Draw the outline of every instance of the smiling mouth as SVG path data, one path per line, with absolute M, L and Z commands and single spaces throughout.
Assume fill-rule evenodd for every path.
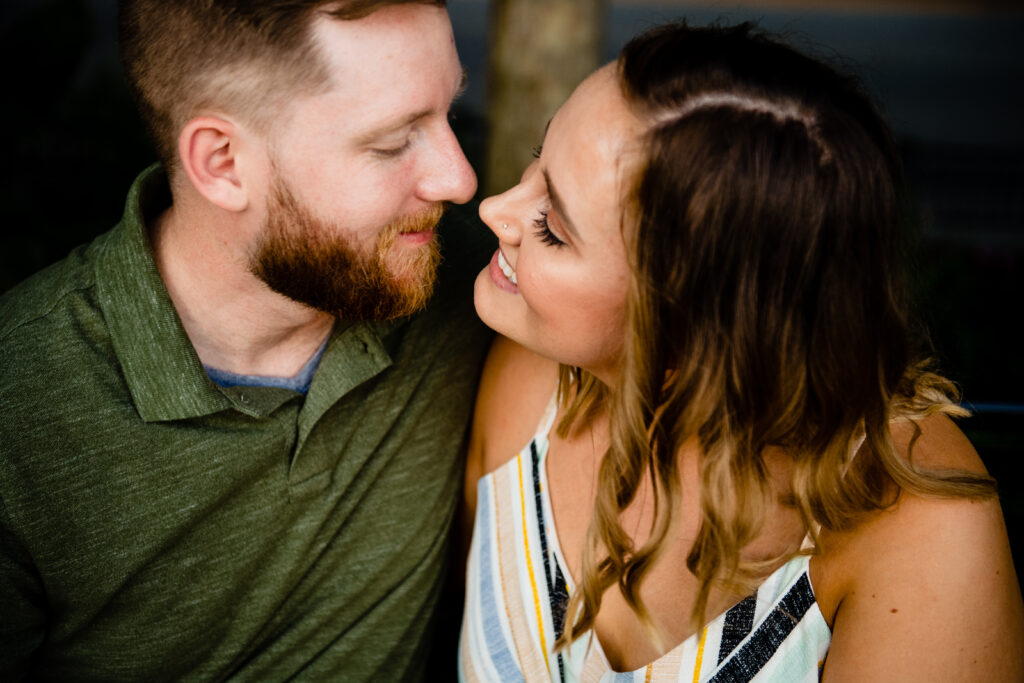
M 498 265 L 501 271 L 504 275 L 512 284 L 517 285 L 517 279 L 515 271 L 508 263 L 500 249 L 498 251 Z

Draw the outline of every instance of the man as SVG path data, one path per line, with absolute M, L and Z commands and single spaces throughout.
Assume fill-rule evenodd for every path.
M 444 2 L 389 0 L 238 2 L 127 0 L 120 13 L 122 59 L 165 168 L 149 169 L 133 184 L 120 225 L 0 298 L 0 612 L 0 678 L 91 680 L 225 679 L 398 680 L 422 678 L 456 497 L 464 434 L 487 337 L 471 309 L 471 283 L 488 250 L 467 229 L 443 228 L 445 264 L 438 270 L 436 225 L 445 203 L 469 201 L 477 184 L 446 119 L 463 79 Z

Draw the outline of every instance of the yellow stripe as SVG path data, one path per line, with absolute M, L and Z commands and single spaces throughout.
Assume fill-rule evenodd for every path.
M 528 529 L 526 521 L 525 500 L 522 469 L 522 453 L 517 458 L 521 506 L 526 557 L 526 563 L 528 570 L 532 589 L 536 612 L 539 636 L 546 667 L 550 671 L 542 614 L 530 551 L 528 535 Z
M 705 645 L 708 627 L 705 627 L 702 632 L 698 647 L 696 662 L 693 678 L 693 683 L 698 683 L 700 679 L 700 674 L 702 666 L 702 661 Z
M 645 678 L 645 683 L 650 683 L 653 669 L 653 662 L 646 667 Z

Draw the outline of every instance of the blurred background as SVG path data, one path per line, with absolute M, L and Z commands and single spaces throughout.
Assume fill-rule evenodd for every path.
M 901 144 L 911 189 L 920 211 L 920 239 L 913 266 L 916 302 L 942 370 L 962 386 L 964 402 L 976 415 L 962 424 L 1000 485 L 1020 577 L 1024 552 L 1024 486 L 1018 476 L 1024 445 L 1024 335 L 1017 323 L 1022 310 L 1021 260 L 1024 252 L 1024 9 L 1020 0 L 784 0 L 773 2 L 661 2 L 585 0 L 448 0 L 458 46 L 469 75 L 469 89 L 455 107 L 454 127 L 481 179 L 481 196 L 514 184 L 543 134 L 544 124 L 582 76 L 614 56 L 631 35 L 665 20 L 685 18 L 693 25 L 751 20 L 841 68 L 858 73 L 879 101 Z M 0 133 L 4 158 L 0 188 L 0 293 L 110 227 L 119 219 L 126 191 L 136 174 L 155 159 L 122 81 L 116 55 L 113 0 L 5 0 L 0 8 L 0 41 L 5 87 Z

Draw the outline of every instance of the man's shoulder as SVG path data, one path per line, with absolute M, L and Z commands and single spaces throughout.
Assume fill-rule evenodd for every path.
M 0 342 L 6 353 L 10 345 L 26 335 L 32 336 L 30 331 L 34 323 L 63 317 L 71 299 L 92 298 L 96 273 L 94 265 L 95 253 L 107 235 L 102 235 L 91 243 L 81 245 L 72 250 L 65 258 L 44 268 L 0 295 Z
M 109 353 L 109 337 L 97 296 L 95 258 L 103 239 L 103 235 L 92 243 L 78 247 L 62 260 L 40 271 L 0 296 L 0 375 L 0 395 L 10 398 L 20 397 L 15 403 L 23 405 L 29 404 L 28 395 L 53 393 L 57 377 L 73 374 L 84 368 L 96 368 L 98 357 Z

